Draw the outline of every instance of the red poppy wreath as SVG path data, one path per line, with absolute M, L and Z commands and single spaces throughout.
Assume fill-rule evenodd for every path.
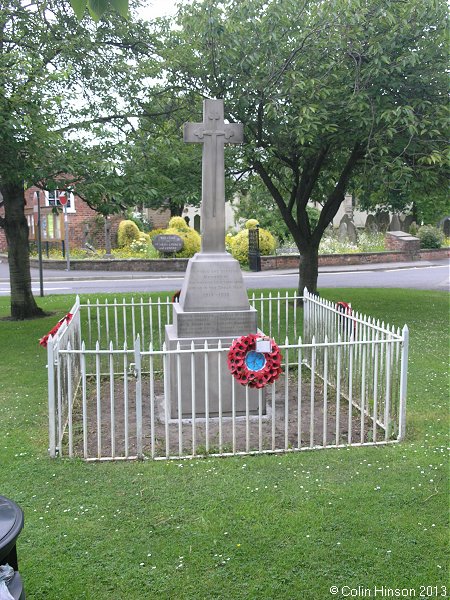
M 271 352 L 260 352 L 256 350 L 256 341 L 259 339 L 265 339 L 261 335 L 253 334 L 240 337 L 234 340 L 228 353 L 227 362 L 229 370 L 239 383 L 254 388 L 262 388 L 267 385 L 272 383 L 278 378 L 282 371 L 281 364 L 282 356 L 278 346 L 273 339 L 270 340 L 271 348 Z
M 46 348 L 48 344 L 48 340 L 50 336 L 54 337 L 60 328 L 65 322 L 69 324 L 71 320 L 73 315 L 71 313 L 67 313 L 63 318 L 59 320 L 57 324 L 49 331 L 49 333 L 44 336 L 39 340 L 39 344 L 45 348 Z

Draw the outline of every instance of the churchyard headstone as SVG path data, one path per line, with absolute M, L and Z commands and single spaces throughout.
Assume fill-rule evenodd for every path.
M 376 214 L 376 219 L 378 227 L 378 230 L 381 231 L 386 232 L 389 226 L 390 221 L 389 214 L 389 213 L 385 211 L 381 211 Z
M 347 224 L 347 237 L 350 243 L 352 244 L 356 244 L 358 240 L 358 237 L 357 230 L 353 222 L 349 221 Z
M 445 236 L 446 237 L 450 237 L 450 217 L 448 216 L 441 220 L 440 225 Z
M 402 230 L 400 221 L 398 215 L 394 213 L 391 220 L 388 230 L 391 231 L 400 231 Z
M 400 220 L 401 226 L 401 230 L 409 234 L 409 230 L 411 225 L 414 221 L 414 219 L 413 215 L 406 215 L 403 220 L 401 218 Z
M 340 222 L 339 229 L 338 233 L 339 241 L 343 242 L 348 241 L 353 244 L 357 242 L 357 232 L 356 228 L 354 224 L 348 215 L 344 215 Z
M 367 217 L 365 225 L 365 230 L 369 233 L 377 233 L 378 231 L 378 227 L 376 219 L 374 215 L 370 213 Z
M 341 220 L 338 230 L 338 238 L 340 242 L 344 243 L 347 239 L 347 225 L 345 221 Z

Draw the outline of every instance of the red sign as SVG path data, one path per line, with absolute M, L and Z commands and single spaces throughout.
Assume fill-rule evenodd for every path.
M 58 199 L 60 204 L 63 206 L 67 205 L 68 199 L 66 192 L 61 192 Z

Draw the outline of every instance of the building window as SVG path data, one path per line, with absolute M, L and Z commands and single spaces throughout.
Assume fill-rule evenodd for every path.
M 60 195 L 65 193 L 68 199 L 67 204 L 67 212 L 75 212 L 74 198 L 74 194 L 71 192 L 65 192 L 61 190 L 54 190 L 52 191 L 46 191 L 45 194 L 46 201 L 46 205 L 51 207 L 55 206 L 62 207 L 59 199 Z

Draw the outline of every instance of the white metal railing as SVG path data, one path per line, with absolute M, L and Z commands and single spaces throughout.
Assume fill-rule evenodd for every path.
M 72 383 L 80 380 L 80 355 L 75 352 L 65 355 L 60 353 L 67 348 L 71 348 L 76 351 L 81 349 L 81 325 L 80 320 L 81 304 L 78 296 L 75 303 L 69 312 L 72 316 L 70 322 L 64 321 L 54 336 L 48 338 L 47 347 L 48 392 L 49 426 L 49 451 L 51 456 L 55 455 L 57 447 L 62 447 L 64 431 L 68 428 L 69 445 L 72 445 L 72 410 L 76 389 Z
M 401 332 L 358 313 L 341 315 L 335 304 L 304 292 L 304 297 L 286 294 L 251 296 L 250 303 L 258 309 L 260 329 L 277 341 L 283 356 L 283 372 L 279 380 L 264 390 L 254 391 L 242 386 L 227 372 L 217 380 L 214 405 L 208 396 L 212 393 L 208 386 L 210 374 L 226 371 L 227 347 L 207 343 L 169 350 L 164 341 L 164 326 L 171 321 L 171 298 L 80 304 L 78 298 L 73 310 L 74 318 L 48 345 L 50 455 L 80 455 L 89 460 L 140 458 L 146 456 L 157 459 L 205 455 L 219 455 L 278 452 L 353 445 L 386 443 L 402 439 L 405 431 L 405 420 L 408 331 L 406 327 Z M 183 412 L 186 401 L 190 408 L 188 415 Z M 303 299 L 303 311 L 297 306 Z

